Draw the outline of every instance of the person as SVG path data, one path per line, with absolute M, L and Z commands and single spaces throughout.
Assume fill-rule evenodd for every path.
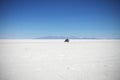
M 68 37 L 67 40 L 66 38 L 64 42 L 69 42 L 69 41 Z

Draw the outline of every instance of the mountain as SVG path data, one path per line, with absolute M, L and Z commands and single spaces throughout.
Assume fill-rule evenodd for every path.
M 37 39 L 67 39 L 65 38 L 74 39 L 98 39 L 96 38 L 82 38 L 74 36 L 66 36 L 68 37 L 62 36 L 43 36 L 45 37 L 34 38 Z
M 67 37 L 61 36 L 46 36 L 37 38 L 35 39 L 65 39 Z

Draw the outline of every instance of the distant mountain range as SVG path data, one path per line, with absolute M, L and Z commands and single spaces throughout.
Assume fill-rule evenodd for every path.
M 61 36 L 43 36 L 45 37 L 34 38 L 37 39 L 67 39 L 65 38 L 74 39 L 99 39 L 97 38 L 85 38 L 87 37 L 82 38 L 74 36 L 67 36 L 69 37 Z

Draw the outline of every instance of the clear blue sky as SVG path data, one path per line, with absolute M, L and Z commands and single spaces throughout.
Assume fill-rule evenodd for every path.
M 82 37 L 111 38 L 120 38 L 120 1 L 118 0 L 1 0 L 0 5 L 0 38 L 35 38 L 43 36 L 68 36 L 70 35 Z

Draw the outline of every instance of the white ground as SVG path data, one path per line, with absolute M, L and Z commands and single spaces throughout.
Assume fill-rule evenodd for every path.
M 72 39 L 70 43 L 64 43 L 64 40 L 0 40 L 0 80 L 120 80 L 120 41 L 118 40 L 73 40 Z

